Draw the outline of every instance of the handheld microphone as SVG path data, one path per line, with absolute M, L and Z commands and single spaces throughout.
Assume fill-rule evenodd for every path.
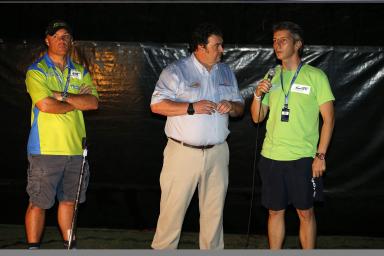
M 268 70 L 267 76 L 266 80 L 267 79 L 270 83 L 271 81 L 275 75 L 276 71 L 275 73 L 275 67 L 271 68 Z M 266 93 L 262 93 L 261 97 L 260 99 L 262 100 L 264 98 L 265 94 Z

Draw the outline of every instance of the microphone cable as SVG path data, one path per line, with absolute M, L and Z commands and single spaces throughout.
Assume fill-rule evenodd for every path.
M 262 96 L 259 102 L 259 110 L 256 131 L 255 147 L 254 156 L 253 166 L 252 183 L 252 190 L 250 204 L 249 214 L 247 232 L 246 246 L 244 247 L 247 249 L 249 245 L 250 234 L 250 230 L 252 215 L 253 205 L 255 190 L 255 183 L 257 155 L 258 151 L 258 141 L 260 122 L 260 115 L 263 111 L 262 110 L 262 104 L 263 96 Z

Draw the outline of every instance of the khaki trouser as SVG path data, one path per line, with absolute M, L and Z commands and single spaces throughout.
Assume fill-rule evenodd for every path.
M 160 206 L 160 215 L 158 220 L 156 232 L 152 244 L 153 249 L 176 249 L 179 241 L 182 226 L 185 214 L 197 186 L 198 188 L 200 219 L 200 230 L 199 241 L 200 249 L 224 249 L 223 234 L 223 211 L 226 193 L 228 185 L 228 173 L 229 153 L 228 146 L 226 142 L 205 150 L 189 148 L 169 139 L 167 145 L 164 151 L 164 159 L 163 168 L 160 177 L 160 184 L 162 192 Z

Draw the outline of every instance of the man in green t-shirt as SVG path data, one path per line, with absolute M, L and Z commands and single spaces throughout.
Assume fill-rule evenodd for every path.
M 82 111 L 96 109 L 98 108 L 98 95 L 89 73 L 84 67 L 72 61 L 69 55 L 72 44 L 72 31 L 65 21 L 53 21 L 47 26 L 45 41 L 48 49 L 46 53 L 29 67 L 26 76 L 26 87 L 32 101 L 31 120 L 31 128 L 29 136 L 27 149 L 29 162 L 27 191 L 29 196 L 29 203 L 25 217 L 26 234 L 29 249 L 40 249 L 40 242 L 43 231 L 45 218 L 45 211 L 53 206 L 57 196 L 58 202 L 58 221 L 65 247 L 68 246 L 69 231 L 71 226 L 80 173 L 82 166 L 82 141 L 86 136 L 85 126 Z M 84 169 L 84 181 L 81 187 L 80 202 L 85 201 L 85 194 L 89 178 L 88 163 Z M 71 247 L 75 245 L 73 241 Z
M 318 189 L 321 184 L 321 178 L 326 168 L 325 156 L 329 145 L 334 125 L 334 110 L 333 103 L 334 99 L 327 77 L 323 71 L 302 62 L 303 45 L 302 30 L 299 25 L 291 22 L 282 22 L 274 25 L 273 30 L 273 46 L 277 59 L 281 62 L 281 66 L 277 66 L 272 73 L 259 83 L 254 93 L 254 97 L 251 107 L 252 120 L 256 123 L 263 121 L 269 111 L 266 129 L 266 134 L 259 163 L 259 169 L 262 182 L 262 204 L 269 210 L 268 231 L 269 245 L 271 249 L 281 249 L 285 234 L 285 210 L 288 204 L 292 204 L 295 208 L 300 220 L 300 230 L 299 235 L 302 249 L 311 249 L 315 247 L 316 233 L 316 221 L 313 206 L 314 197 L 321 197 L 322 191 Z M 323 121 L 319 139 L 319 112 Z

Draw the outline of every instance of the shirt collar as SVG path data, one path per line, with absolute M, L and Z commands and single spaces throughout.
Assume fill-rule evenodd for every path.
M 192 53 L 191 56 L 191 58 L 194 64 L 200 73 L 204 75 L 209 75 L 210 72 L 198 61 L 194 53 Z M 211 72 L 216 70 L 218 67 L 218 65 L 216 64 L 212 66 L 211 71 Z
M 52 60 L 49 56 L 48 53 L 45 53 L 44 58 L 48 66 L 48 67 L 55 68 L 55 65 Z M 67 56 L 67 60 L 66 64 L 67 63 L 65 68 L 69 67 L 71 69 L 75 69 L 74 65 L 72 61 L 69 56 Z

